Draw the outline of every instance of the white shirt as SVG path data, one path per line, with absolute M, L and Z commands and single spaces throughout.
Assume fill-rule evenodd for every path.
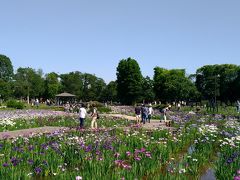
M 149 107 L 149 114 L 152 115 L 153 113 L 153 108 L 151 107 Z
M 87 113 L 85 108 L 81 107 L 79 111 L 79 117 L 81 118 L 85 118 Z

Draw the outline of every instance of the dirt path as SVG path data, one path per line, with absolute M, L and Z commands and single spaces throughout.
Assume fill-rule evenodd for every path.
M 122 114 L 100 114 L 100 116 L 107 117 L 111 117 L 124 119 L 131 120 L 136 120 L 136 117 Z M 153 119 L 151 120 L 154 121 L 158 121 L 159 123 L 159 120 Z
M 68 129 L 70 128 L 62 127 L 51 127 L 47 126 L 45 127 L 33 128 L 29 129 L 25 129 L 12 131 L 4 132 L 0 132 L 0 139 L 13 138 L 20 136 L 30 136 L 34 134 L 43 133 L 53 133 L 57 131 L 69 130 Z
M 34 128 L 18 130 L 5 132 L 0 132 L 0 139 L 13 138 L 20 136 L 30 136 L 34 134 L 43 133 L 43 134 L 48 133 L 53 133 L 57 131 L 66 131 L 70 130 L 70 128 L 64 127 L 53 127 L 48 126 L 44 127 Z M 151 130 L 161 130 L 166 129 L 172 131 L 176 130 L 172 127 L 166 127 L 165 123 L 162 122 L 162 123 L 158 120 L 151 120 L 151 123 L 147 123 L 141 126 L 143 127 L 143 128 Z M 112 117 L 130 120 L 136 120 L 135 117 L 126 115 L 116 114 L 101 114 L 101 116 L 108 117 Z M 90 129 L 85 129 L 85 131 L 93 131 Z M 125 129 L 129 129 L 129 127 L 121 127 Z M 110 128 L 108 129 L 113 129 L 111 128 Z
M 175 129 L 172 127 L 166 127 L 166 124 L 164 122 L 160 122 L 160 120 L 153 119 L 152 118 L 151 123 L 145 123 L 147 124 L 143 125 L 143 128 L 150 129 L 167 129 L 172 131 Z M 136 118 L 133 116 L 126 115 L 122 114 L 100 114 L 100 116 L 107 117 L 119 118 L 124 119 L 135 121 L 136 121 Z

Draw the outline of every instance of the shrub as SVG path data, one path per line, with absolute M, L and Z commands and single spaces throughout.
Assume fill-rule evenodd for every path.
M 56 107 L 52 107 L 51 109 L 55 111 L 64 111 L 64 107 L 58 106 Z
M 99 107 L 97 108 L 99 113 L 107 113 L 111 112 L 111 108 L 107 107 Z
M 22 109 L 24 108 L 24 103 L 14 100 L 11 100 L 7 101 L 7 107 L 9 108 Z
M 97 101 L 91 101 L 87 103 L 91 106 L 89 107 L 94 107 L 92 106 L 99 108 L 100 107 L 104 107 L 104 104 Z
M 155 108 L 153 109 L 156 109 L 160 111 L 161 113 L 161 110 L 167 106 L 166 104 L 161 104 L 153 107 Z

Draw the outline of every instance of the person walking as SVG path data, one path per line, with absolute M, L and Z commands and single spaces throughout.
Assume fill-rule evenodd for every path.
M 144 103 L 141 109 L 142 113 L 142 123 L 145 124 L 148 117 L 148 109 L 145 105 Z
M 238 99 L 237 102 L 237 113 L 240 113 L 240 101 Z
M 167 118 L 167 112 L 169 109 L 168 105 L 167 107 L 163 108 L 162 111 L 164 122 L 166 122 Z
M 91 125 L 91 129 L 95 129 L 93 128 L 97 129 L 97 120 L 98 116 L 97 109 L 96 107 L 93 107 L 92 113 L 91 117 L 92 117 Z
M 36 98 L 35 103 L 35 104 L 38 109 L 39 105 L 39 101 L 38 98 Z
M 138 125 L 140 123 L 141 115 L 141 108 L 137 105 L 135 108 L 136 122 Z
M 154 113 L 152 106 L 152 104 L 149 104 L 148 110 L 148 114 L 147 119 L 149 123 L 150 123 L 152 116 Z
M 181 103 L 179 101 L 177 105 L 177 110 L 180 111 L 181 107 Z
M 80 127 L 80 128 L 84 128 L 84 123 L 87 113 L 86 109 L 85 109 L 84 105 L 80 105 L 79 113 Z

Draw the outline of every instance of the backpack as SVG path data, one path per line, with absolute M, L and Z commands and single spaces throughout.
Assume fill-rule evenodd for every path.
M 166 113 L 167 109 L 166 111 L 166 108 L 163 108 L 161 109 L 160 110 L 161 113 Z
M 163 113 L 163 108 L 160 108 L 159 111 L 161 113 Z

